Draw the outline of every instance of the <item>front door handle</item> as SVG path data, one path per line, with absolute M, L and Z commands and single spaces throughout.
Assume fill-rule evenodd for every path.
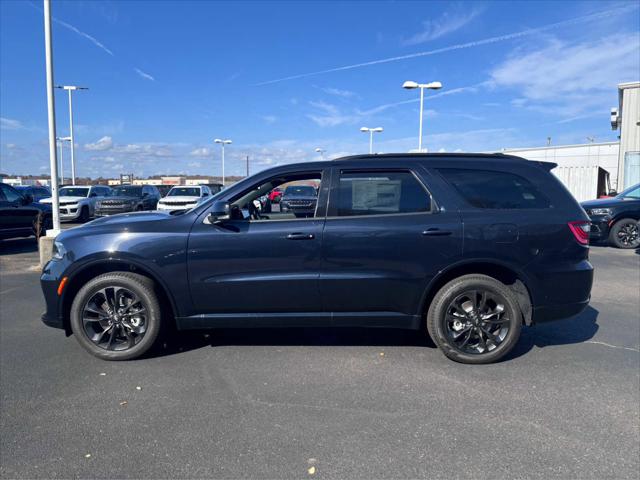
M 437 228 L 427 228 L 429 229 L 423 231 L 422 234 L 424 236 L 448 236 L 452 234 L 454 232 L 446 230 L 441 230 Z
M 310 240 L 315 238 L 316 237 L 312 234 L 298 233 L 289 233 L 286 238 L 290 240 Z

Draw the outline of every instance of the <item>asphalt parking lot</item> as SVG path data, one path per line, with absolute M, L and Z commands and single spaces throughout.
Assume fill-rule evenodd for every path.
M 0 470 L 2 478 L 213 478 L 638 478 L 640 470 L 640 253 L 593 246 L 591 256 L 596 272 L 591 307 L 576 318 L 525 329 L 516 350 L 503 362 L 487 366 L 460 365 L 446 359 L 422 333 L 387 330 L 327 329 L 265 330 L 224 330 L 177 336 L 161 356 L 123 363 L 109 363 L 91 357 L 70 337 L 39 322 L 44 306 L 38 282 L 37 253 L 34 239 L 5 241 L 0 247 L 0 362 L 1 411 Z

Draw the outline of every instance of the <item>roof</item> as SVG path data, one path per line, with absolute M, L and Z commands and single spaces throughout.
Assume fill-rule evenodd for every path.
M 400 158 L 404 160 L 415 160 L 444 159 L 442 158 L 453 159 L 484 158 L 494 160 L 525 160 L 519 157 L 505 154 L 500 152 L 492 153 L 452 153 L 399 153 L 377 154 L 361 154 L 338 158 L 331 162 L 342 162 L 364 160 L 371 160 L 393 158 Z

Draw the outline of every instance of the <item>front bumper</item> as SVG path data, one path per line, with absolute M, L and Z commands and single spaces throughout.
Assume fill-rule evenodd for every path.
M 590 239 L 595 241 L 602 240 L 606 240 L 609 235 L 611 218 L 608 216 L 592 216 L 590 219 L 591 223 L 590 236 L 589 234 Z
M 59 208 L 60 220 L 63 221 L 71 221 L 79 218 L 80 212 L 80 207 L 77 205 L 73 205 L 69 206 L 62 206 Z
M 62 297 L 57 295 L 57 290 L 67 265 L 67 260 L 58 261 L 52 259 L 44 267 L 40 280 L 41 288 L 45 299 L 46 311 L 42 314 L 41 319 L 45 325 L 55 328 L 68 330 L 65 324 L 62 305 Z

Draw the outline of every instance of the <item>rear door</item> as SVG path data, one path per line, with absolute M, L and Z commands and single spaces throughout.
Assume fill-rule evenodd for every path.
M 324 309 L 328 311 L 348 313 L 371 312 L 415 315 L 419 313 L 422 298 L 428 283 L 441 269 L 460 255 L 462 250 L 462 227 L 458 213 L 439 208 L 428 187 L 426 173 L 413 162 L 402 164 L 400 160 L 384 168 L 335 168 L 332 174 L 333 179 L 328 213 L 323 236 L 320 288 Z

